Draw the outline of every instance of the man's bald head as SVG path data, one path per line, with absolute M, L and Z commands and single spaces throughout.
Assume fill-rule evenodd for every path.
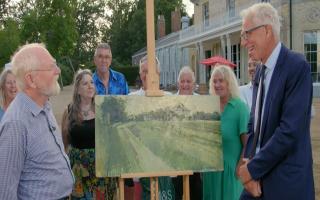
M 28 44 L 21 47 L 14 55 L 12 59 L 12 70 L 16 77 L 17 85 L 19 89 L 23 90 L 25 87 L 25 83 L 24 78 L 26 73 L 36 69 L 43 65 L 47 58 L 53 59 L 52 57 L 43 44 L 37 43 L 31 43 L 33 44 Z

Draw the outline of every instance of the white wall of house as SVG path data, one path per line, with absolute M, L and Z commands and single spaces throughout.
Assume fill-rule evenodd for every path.
M 260 0 L 224 0 L 193 0 L 194 4 L 194 25 L 179 32 L 179 37 L 170 42 L 173 44 L 162 44 L 157 47 L 157 52 L 161 65 L 161 76 L 160 81 L 164 86 L 168 84 L 176 84 L 176 79 L 180 68 L 185 65 L 189 65 L 195 70 L 197 84 L 207 84 L 207 73 L 210 73 L 199 62 L 205 58 L 205 51 L 211 51 L 211 56 L 218 55 L 224 56 L 239 66 L 236 72 L 240 85 L 248 82 L 247 67 L 248 56 L 246 49 L 240 46 L 235 49 L 235 45 L 240 45 L 241 18 L 239 16 L 240 11 L 259 1 Z M 292 6 L 292 49 L 301 53 L 305 53 L 309 61 L 312 60 L 316 69 L 313 76 L 315 82 L 320 82 L 320 0 L 294 0 Z M 271 2 L 277 9 L 282 18 L 281 41 L 288 47 L 290 47 L 290 41 L 289 0 L 271 0 Z M 204 5 L 208 5 L 209 25 L 204 23 Z M 234 2 L 234 16 L 230 16 L 228 2 Z M 316 50 L 311 50 L 314 52 L 306 52 L 306 46 L 316 46 Z M 312 42 L 309 41 L 311 36 Z

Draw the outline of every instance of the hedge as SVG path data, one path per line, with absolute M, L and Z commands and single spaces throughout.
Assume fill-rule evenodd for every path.
M 121 73 L 124 74 L 125 77 L 127 81 L 129 86 L 134 86 L 136 84 L 136 80 L 139 75 L 139 67 L 137 66 L 127 66 L 129 67 L 125 66 L 127 67 L 112 67 L 112 69 Z

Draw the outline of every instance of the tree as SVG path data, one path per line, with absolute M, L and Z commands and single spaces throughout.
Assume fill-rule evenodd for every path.
M 125 65 L 129 65 L 131 62 L 131 57 L 133 53 L 142 48 L 146 46 L 146 10 L 145 0 L 125 1 L 127 0 L 110 0 L 107 4 L 108 9 L 111 11 L 107 19 L 110 24 L 106 29 L 104 37 L 105 40 L 110 42 L 112 48 L 113 56 L 114 63 Z M 182 5 L 182 0 L 155 0 L 155 16 L 161 14 L 165 15 L 166 21 L 166 26 L 170 27 L 170 28 L 166 28 L 168 34 L 171 32 L 171 12 L 175 10 L 175 8 L 180 9 L 185 14 L 185 9 L 183 3 Z
M 129 22 L 128 25 L 128 32 L 130 36 L 129 41 L 130 45 L 130 49 L 129 56 L 131 59 L 132 54 L 145 46 L 146 46 L 146 14 L 145 10 L 146 4 L 145 6 L 145 1 L 138 1 L 135 7 Z
M 58 59 L 62 57 L 67 55 L 71 56 L 75 47 L 77 36 L 75 18 L 75 10 L 74 6 L 75 4 L 75 0 L 43 0 L 41 1 L 36 1 L 33 8 L 28 12 L 24 12 L 22 16 L 22 25 L 21 23 L 22 30 L 21 37 L 23 41 L 32 42 L 44 42 L 46 45 L 49 51 L 54 57 Z
M 88 0 L 78 0 L 76 4 L 76 28 L 79 36 L 76 43 L 76 47 L 73 56 L 73 61 L 76 66 L 81 65 L 87 65 L 86 68 L 92 61 L 93 53 L 98 43 L 101 40 L 103 27 L 105 27 L 107 22 L 104 20 L 106 16 L 105 11 L 106 4 L 104 0 L 94 0 L 96 1 Z
M 100 107 L 102 111 L 102 119 L 105 121 L 109 121 L 112 123 L 122 122 L 126 122 L 128 119 L 128 117 L 125 111 L 126 103 L 124 99 L 117 97 L 108 96 L 103 99 L 103 102 L 102 102 Z
M 63 58 L 72 56 L 75 48 L 78 35 L 76 28 L 75 13 L 76 0 L 41 0 L 37 1 L 27 0 L 22 0 L 18 6 L 20 15 L 19 18 L 21 30 L 21 38 L 22 44 L 24 43 L 41 42 L 45 44 L 48 50 L 57 61 L 61 68 L 61 72 L 63 84 L 70 84 L 73 76 L 71 66 L 65 65 L 61 65 L 60 60 Z
M 18 23 L 12 19 L 10 18 L 4 21 L 4 27 L 1 31 L 1 27 L 0 30 L 0 51 L 1 49 L 0 58 L 0 66 L 2 67 L 6 64 L 4 63 L 8 63 L 10 60 L 11 55 L 13 54 L 19 45 L 20 43 L 19 32 Z
M 110 13 L 107 17 L 107 21 L 111 24 L 105 30 L 104 40 L 109 42 L 111 46 L 112 50 L 113 58 L 113 62 L 119 64 L 129 64 L 131 60 L 131 54 L 130 40 L 131 36 L 127 29 L 132 15 L 132 10 L 134 7 L 134 2 L 125 0 L 111 0 L 107 2 L 107 7 L 109 11 L 110 9 Z
M 3 23 L 6 19 L 7 17 L 8 19 L 9 9 L 9 0 L 0 0 L 0 25 L 2 25 L 3 27 Z M 1 29 L 1 26 L 0 27 Z

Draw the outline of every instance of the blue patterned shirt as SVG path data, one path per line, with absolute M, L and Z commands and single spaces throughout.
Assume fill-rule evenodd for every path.
M 0 124 L 0 199 L 7 200 L 25 199 L 40 200 L 46 199 L 47 200 L 59 199 L 68 196 L 72 191 L 74 180 L 69 160 L 64 150 L 61 133 L 58 128 L 57 123 L 51 109 L 49 102 L 46 103 L 43 108 L 38 105 L 28 96 L 24 92 L 19 92 L 7 110 Z
M 0 110 L 0 122 L 4 114 L 4 111 L 1 107 Z
M 107 91 L 103 83 L 96 72 L 93 75 L 93 79 L 96 89 L 96 93 L 99 95 L 113 94 L 118 95 L 127 95 L 129 92 L 128 86 L 125 78 L 123 74 L 120 73 L 109 68 L 109 73 L 110 73 L 108 86 L 108 90 Z

